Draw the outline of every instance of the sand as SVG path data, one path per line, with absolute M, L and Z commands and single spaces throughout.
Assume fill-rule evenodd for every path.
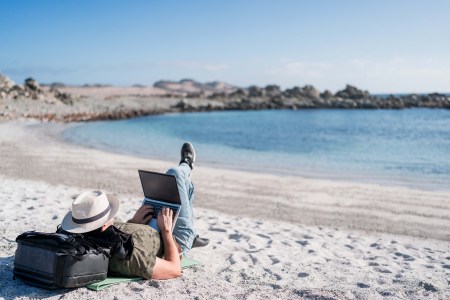
M 193 249 L 190 254 L 193 258 L 201 260 L 204 264 L 183 271 L 182 278 L 166 281 L 146 281 L 123 284 L 98 292 L 81 288 L 73 290 L 48 291 L 28 286 L 17 280 L 12 280 L 13 255 L 16 248 L 15 237 L 25 230 L 53 231 L 69 208 L 74 195 L 87 189 L 97 188 L 119 195 L 122 205 L 119 217 L 123 220 L 130 218 L 143 198 L 136 169 L 140 168 L 164 172 L 178 160 L 178 149 L 168 149 L 174 156 L 173 162 L 114 154 L 67 144 L 58 137 L 62 129 L 74 125 L 44 124 L 26 121 L 0 122 L 0 238 L 0 296 L 6 299 L 19 298 L 118 299 L 163 298 L 174 299 L 256 299 L 271 298 L 294 299 L 450 299 L 450 190 L 430 191 L 410 188 L 246 172 L 203 165 L 199 156 L 193 175 L 196 191 L 195 209 L 197 230 L 202 236 L 212 239 L 209 247 Z

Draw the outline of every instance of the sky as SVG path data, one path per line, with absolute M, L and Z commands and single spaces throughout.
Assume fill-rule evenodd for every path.
M 0 1 L 0 72 L 20 83 L 30 75 L 42 83 L 61 82 L 68 84 L 102 83 L 126 86 L 136 84 L 152 85 L 156 80 L 176 80 L 190 78 L 204 82 L 217 80 L 240 86 L 277 84 L 284 88 L 311 84 L 320 89 L 339 90 L 350 84 L 374 93 L 430 92 L 450 92 L 450 1 L 383 0 L 371 1 L 294 0 L 198 1 L 133 1 L 97 0 L 35 1 Z

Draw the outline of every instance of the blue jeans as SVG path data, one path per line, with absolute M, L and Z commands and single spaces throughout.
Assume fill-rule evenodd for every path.
M 175 176 L 176 178 L 181 204 L 181 208 L 174 229 L 173 234 L 175 238 L 180 245 L 184 255 L 188 253 L 192 246 L 195 237 L 193 209 L 194 193 L 194 186 L 189 177 L 191 170 L 188 164 L 183 163 L 176 167 L 172 168 L 167 171 L 166 174 Z

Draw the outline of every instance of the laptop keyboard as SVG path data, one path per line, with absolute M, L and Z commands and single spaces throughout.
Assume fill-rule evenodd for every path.
M 172 209 L 174 215 L 175 214 L 176 214 L 178 209 L 177 207 L 168 205 L 164 205 L 152 203 L 152 205 L 154 209 L 154 216 L 157 216 L 163 207 L 167 207 L 171 209 Z
M 152 206 L 154 209 L 154 216 L 157 217 L 162 208 L 165 207 L 172 209 L 174 215 L 176 214 L 178 210 L 178 206 L 173 206 L 169 204 L 161 204 L 153 202 L 149 202 L 145 201 L 145 204 L 148 205 Z

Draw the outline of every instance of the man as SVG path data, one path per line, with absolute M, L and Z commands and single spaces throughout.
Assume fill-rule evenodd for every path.
M 194 147 L 191 143 L 183 143 L 181 150 L 181 158 L 179 166 L 169 169 L 166 174 L 174 176 L 176 179 L 178 189 L 181 202 L 181 208 L 173 232 L 173 234 L 176 240 L 181 247 L 184 256 L 194 247 L 202 247 L 209 244 L 209 240 L 202 238 L 195 234 L 194 223 L 193 205 L 194 199 L 194 186 L 190 178 L 195 162 L 196 155 Z M 144 204 L 136 213 L 139 218 L 132 217 L 132 223 L 144 224 L 148 224 L 153 215 L 153 207 Z
M 195 162 L 195 151 L 191 143 L 185 143 L 181 150 L 181 160 L 179 166 L 168 170 L 167 174 L 174 175 L 176 178 L 182 204 L 177 222 L 172 236 L 173 211 L 167 208 L 163 208 L 157 217 L 157 223 L 161 233 L 161 238 L 157 231 L 147 225 L 153 216 L 153 207 L 146 205 L 141 206 L 127 223 L 114 223 L 114 219 L 120 206 L 118 198 L 114 195 L 108 195 L 100 191 L 86 192 L 79 195 L 72 204 L 72 210 L 65 217 L 61 225 L 63 230 L 74 233 L 83 233 L 87 235 L 94 235 L 98 238 L 111 238 L 115 243 L 115 249 L 119 249 L 122 255 L 114 255 L 110 260 L 109 268 L 111 272 L 127 276 L 137 276 L 149 279 L 168 279 L 177 277 L 181 275 L 181 263 L 175 238 L 181 246 L 184 255 L 193 247 L 207 245 L 210 240 L 202 239 L 195 235 L 193 224 L 193 212 L 194 186 L 189 178 Z M 164 251 L 164 258 L 161 257 Z

